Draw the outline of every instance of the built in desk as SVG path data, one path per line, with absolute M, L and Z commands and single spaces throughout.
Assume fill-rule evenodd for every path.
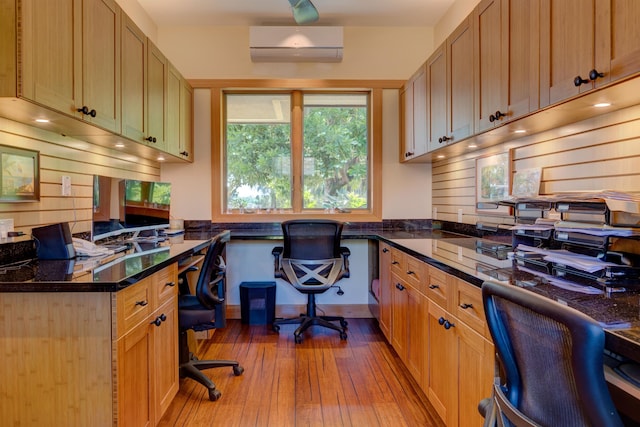
M 138 244 L 135 249 L 107 257 L 66 260 L 25 260 L 0 268 L 0 347 L 3 353 L 0 368 L 0 412 L 3 425 L 88 426 L 143 425 L 155 425 L 173 399 L 179 387 L 178 358 L 178 324 L 177 305 L 179 268 L 195 259 L 193 255 L 208 247 L 209 239 L 187 240 L 178 235 L 160 243 Z

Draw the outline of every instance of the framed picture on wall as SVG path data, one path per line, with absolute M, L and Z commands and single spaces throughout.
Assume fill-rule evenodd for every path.
M 39 163 L 39 152 L 0 145 L 0 202 L 11 202 L 38 201 L 40 196 Z
M 510 193 L 510 175 L 511 165 L 510 152 L 483 157 L 476 159 L 476 211 L 485 214 L 510 214 L 510 206 L 498 206 L 498 202 L 507 199 Z

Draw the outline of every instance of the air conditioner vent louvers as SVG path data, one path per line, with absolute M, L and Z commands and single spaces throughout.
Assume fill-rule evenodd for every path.
M 250 27 L 250 54 L 253 62 L 338 62 L 342 61 L 343 41 L 343 27 L 314 26 L 300 27 L 279 26 L 265 27 L 260 27 Z

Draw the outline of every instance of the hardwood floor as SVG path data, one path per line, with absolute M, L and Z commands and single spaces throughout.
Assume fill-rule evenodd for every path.
M 210 402 L 204 387 L 189 379 L 181 379 L 179 392 L 160 422 L 159 426 L 257 426 L 330 426 L 433 426 L 440 427 L 444 425 L 422 391 L 412 378 L 394 351 L 388 344 L 373 319 L 349 319 L 348 340 L 342 341 L 335 332 L 314 327 L 304 335 L 304 341 L 296 346 L 293 337 L 294 325 L 283 325 L 278 335 L 265 325 L 242 325 L 239 320 L 229 320 L 226 328 L 218 330 L 199 352 L 200 359 L 221 358 L 238 360 L 245 369 L 243 376 L 235 377 L 231 368 L 219 368 L 206 371 L 223 395 L 217 402 Z

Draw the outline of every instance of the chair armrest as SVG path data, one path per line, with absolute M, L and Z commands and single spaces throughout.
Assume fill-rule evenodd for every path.
M 191 294 L 191 292 L 188 283 L 187 277 L 187 273 L 199 270 L 199 267 L 195 265 L 192 265 L 181 271 L 178 276 L 179 294 L 182 295 L 187 295 Z
M 351 277 L 350 276 L 349 265 L 348 258 L 351 254 L 349 249 L 345 247 L 340 247 L 340 250 L 341 256 L 343 260 L 342 277 L 347 278 Z
M 282 278 L 281 261 L 282 254 L 283 252 L 284 247 L 276 247 L 272 250 L 272 254 L 274 257 L 274 278 Z

